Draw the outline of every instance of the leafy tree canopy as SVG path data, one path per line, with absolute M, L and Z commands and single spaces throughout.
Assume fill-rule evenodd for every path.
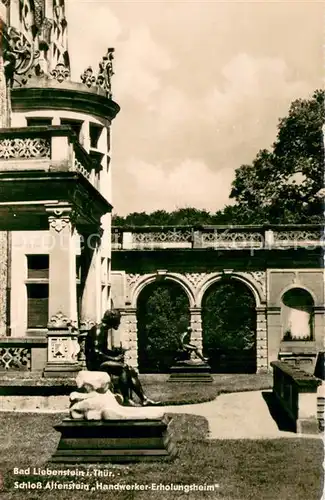
M 323 201 L 320 191 L 324 185 L 324 156 L 323 127 L 325 122 L 324 91 L 320 90 L 314 92 L 310 100 L 298 99 L 291 104 L 288 116 L 279 120 L 278 133 L 271 151 L 265 150 L 260 150 L 251 165 L 243 165 L 236 170 L 235 178 L 233 182 L 230 197 L 236 200 L 240 212 L 245 220 L 253 222 L 260 222 L 283 223 L 289 222 L 298 223 L 320 222 L 322 217 Z

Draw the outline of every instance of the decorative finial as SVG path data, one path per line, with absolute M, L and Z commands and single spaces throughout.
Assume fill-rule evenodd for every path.
M 65 80 L 67 80 L 70 76 L 70 71 L 64 63 L 62 58 L 60 58 L 57 64 L 54 69 L 50 72 L 50 76 L 55 79 L 60 83 L 61 83 Z
M 107 52 L 105 56 L 103 56 L 102 60 L 99 64 L 99 70 L 96 78 L 91 67 L 88 67 L 81 76 L 81 81 L 89 87 L 94 86 L 98 87 L 102 89 L 107 93 L 107 97 L 110 98 L 112 97 L 111 79 L 114 74 L 113 67 L 114 51 L 116 50 L 113 48 L 108 48 Z
M 20 79 L 19 84 L 25 84 L 29 77 L 32 76 L 31 71 L 36 64 L 36 60 L 39 58 L 40 54 L 38 50 L 36 50 L 34 44 L 30 43 L 24 34 L 12 27 L 9 27 L 6 31 L 4 30 L 2 34 L 3 36 L 3 53 L 5 73 L 8 85 L 13 86 L 15 80 Z
M 108 93 L 108 97 L 111 98 L 112 94 L 111 87 L 111 79 L 114 74 L 113 67 L 114 52 L 114 48 L 108 48 L 107 53 L 102 59 L 102 60 L 99 64 L 99 70 L 97 78 L 96 85 L 103 89 Z
M 93 71 L 91 67 L 89 66 L 80 77 L 83 84 L 84 84 L 88 87 L 89 87 L 93 86 L 96 82 L 96 79 L 94 75 L 93 76 Z

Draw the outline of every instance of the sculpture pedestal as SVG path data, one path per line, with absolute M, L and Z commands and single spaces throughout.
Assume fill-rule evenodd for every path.
M 309 341 L 294 341 L 281 341 L 278 359 L 282 361 L 289 363 L 290 365 L 298 367 L 311 374 L 315 373 L 314 372 L 317 359 L 317 350 L 315 342 Z
M 168 382 L 188 382 L 211 383 L 213 380 L 211 374 L 211 369 L 209 365 L 204 363 L 179 362 L 172 366 L 170 370 L 170 376 Z
M 176 448 L 168 431 L 169 420 L 165 417 L 156 419 L 128 419 L 95 421 L 85 420 L 64 419 L 62 423 L 54 427 L 61 433 L 61 438 L 57 449 L 49 462 L 72 463 L 93 463 L 114 462 L 118 463 L 148 461 L 164 461 L 173 459 L 176 454 Z

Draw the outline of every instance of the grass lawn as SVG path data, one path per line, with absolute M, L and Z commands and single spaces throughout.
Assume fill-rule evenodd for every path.
M 59 435 L 52 427 L 63 419 L 58 415 L 0 413 L 0 433 L 1 471 L 4 482 L 0 496 L 5 500 L 25 499 L 30 500 L 69 500 L 82 499 L 147 500 L 210 499 L 237 500 L 320 500 L 322 491 L 322 478 L 323 444 L 320 439 L 297 438 L 270 440 L 206 440 L 207 424 L 205 418 L 188 415 L 174 415 L 170 425 L 177 443 L 178 455 L 174 461 L 167 463 L 101 466 L 102 470 L 111 471 L 114 477 L 100 479 L 101 483 L 147 484 L 151 483 L 201 485 L 218 483 L 219 487 L 215 492 L 201 491 L 187 493 L 178 491 L 94 491 L 14 489 L 14 481 L 40 481 L 44 488 L 48 481 L 57 480 L 61 485 L 72 479 L 33 475 L 13 475 L 13 467 L 44 467 L 57 446 Z M 92 486 L 97 481 L 95 477 L 85 478 L 79 477 L 75 480 Z M 76 468 L 51 464 L 51 469 L 74 469 Z M 79 465 L 78 470 L 88 470 Z
M 148 396 L 155 400 L 161 400 L 163 405 L 173 405 L 180 404 L 199 403 L 214 400 L 220 393 L 226 393 L 247 391 L 262 390 L 272 388 L 272 374 L 222 374 L 214 375 L 212 383 L 169 383 L 159 380 L 159 377 L 151 376 L 143 376 L 143 386 Z
M 272 374 L 267 374 L 217 374 L 213 375 L 213 382 L 209 383 L 187 383 L 167 382 L 169 375 L 139 375 L 144 388 L 149 397 L 166 405 L 198 403 L 214 400 L 221 393 L 260 390 L 272 388 Z M 24 377 L 19 372 L 18 375 L 5 376 L 1 377 L 0 384 L 0 396 L 11 397 L 11 404 L 10 409 L 14 410 L 19 408 L 19 397 L 69 395 L 75 388 L 75 378 L 69 379 L 48 379 L 29 375 Z

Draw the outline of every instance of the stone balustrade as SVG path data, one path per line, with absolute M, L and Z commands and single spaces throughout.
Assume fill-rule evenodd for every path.
M 0 340 L 0 372 L 8 373 L 21 371 L 26 372 L 33 372 L 42 371 L 46 362 L 47 354 L 47 341 L 46 337 L 28 337 L 24 338 L 2 337 Z
M 270 363 L 273 369 L 273 393 L 281 407 L 286 413 L 290 419 L 294 422 L 297 433 L 314 434 L 319 432 L 319 423 L 317 419 L 317 394 L 318 388 L 321 384 L 321 380 L 306 372 L 285 362 L 275 361 Z
M 46 172 L 65 171 L 71 172 L 75 171 L 83 175 L 85 178 L 90 179 L 92 170 L 96 167 L 93 160 L 83 147 L 79 143 L 75 134 L 69 126 L 38 126 L 36 127 L 0 129 L 0 173 L 7 173 L 11 171 L 42 171 Z
M 112 251 L 127 250 L 184 249 L 189 249 L 242 250 L 263 250 L 277 249 L 282 250 L 292 248 L 306 248 L 310 249 L 324 247 L 324 232 L 321 225 L 305 225 L 255 226 L 251 225 L 241 226 L 161 226 L 112 227 Z

